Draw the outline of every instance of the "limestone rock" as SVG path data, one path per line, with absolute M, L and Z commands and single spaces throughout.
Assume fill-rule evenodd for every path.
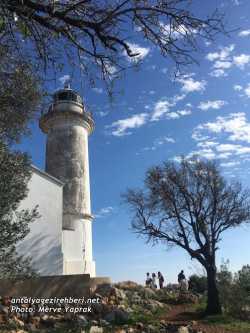
M 182 304 L 187 303 L 191 303 L 195 304 L 198 303 L 199 299 L 198 296 L 195 295 L 190 293 L 182 293 L 179 295 L 178 302 L 178 303 Z
M 154 300 L 147 300 L 149 301 L 145 302 L 145 307 L 150 310 L 153 311 L 155 311 L 160 308 L 163 308 L 164 306 L 161 302 Z
M 80 314 L 77 318 L 77 320 L 81 327 L 82 326 L 84 327 L 88 325 L 88 321 L 85 316 L 81 315 Z
M 115 288 L 110 284 L 102 284 L 98 286 L 95 292 L 103 297 L 108 297 L 112 294 L 112 290 Z
M 110 325 L 111 324 L 107 321 L 103 319 L 100 319 L 99 322 L 100 326 L 105 327 Z
M 103 333 L 104 332 L 102 327 L 96 326 L 91 326 L 89 333 Z
M 141 295 L 147 299 L 151 299 L 156 298 L 156 291 L 150 288 L 143 288 L 140 293 L 141 293 Z
M 178 333 L 189 333 L 189 330 L 187 326 L 182 326 L 178 328 Z
M 148 325 L 146 329 L 146 332 L 149 333 L 158 333 L 158 328 L 156 328 L 156 327 L 152 325 Z
M 34 324 L 30 323 L 26 325 L 25 324 L 25 329 L 29 330 L 27 331 L 31 333 L 40 331 Z
M 7 314 L 9 313 L 9 309 L 8 306 L 3 306 L 5 305 L 0 304 L 0 313 Z
M 12 324 L 13 322 L 16 326 L 20 327 L 24 327 L 25 325 L 25 323 L 21 320 L 19 319 L 15 316 L 13 316 L 12 320 L 11 318 Z
M 137 323 L 136 324 L 136 328 L 140 330 L 142 330 L 144 327 L 143 323 L 139 322 Z
M 104 321 L 105 320 L 111 323 L 122 324 L 127 322 L 129 318 L 129 314 L 125 311 L 118 309 L 114 309 L 104 317 Z

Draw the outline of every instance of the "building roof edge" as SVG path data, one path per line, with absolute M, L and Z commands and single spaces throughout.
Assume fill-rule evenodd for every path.
M 62 187 L 63 185 L 64 187 L 64 183 L 58 179 L 49 174 L 42 170 L 32 164 L 31 167 L 32 171 L 51 181 Z

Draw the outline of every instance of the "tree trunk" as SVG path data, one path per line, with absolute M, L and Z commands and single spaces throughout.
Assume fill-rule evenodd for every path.
M 210 315 L 219 314 L 223 313 L 222 312 L 221 307 L 219 299 L 219 294 L 216 281 L 216 268 L 215 264 L 211 264 L 213 265 L 210 265 L 206 268 L 207 272 L 207 304 L 206 313 Z

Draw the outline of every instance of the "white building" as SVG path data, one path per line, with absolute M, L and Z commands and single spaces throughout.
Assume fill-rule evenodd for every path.
M 42 275 L 81 274 L 88 273 L 91 277 L 95 277 L 95 263 L 92 256 L 92 220 L 90 198 L 89 163 L 88 154 L 88 135 L 92 133 L 94 126 L 93 118 L 85 109 L 81 97 L 71 89 L 65 88 L 54 94 L 53 102 L 46 113 L 41 116 L 39 125 L 42 131 L 47 134 L 46 155 L 46 173 L 32 166 L 33 173 L 29 185 L 29 196 L 21 203 L 21 208 L 32 208 L 37 205 L 41 217 L 31 225 L 31 231 L 19 246 L 20 253 L 31 256 L 34 268 Z

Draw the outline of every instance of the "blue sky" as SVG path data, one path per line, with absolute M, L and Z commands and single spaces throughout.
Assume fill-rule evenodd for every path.
M 152 247 L 134 234 L 130 229 L 131 217 L 126 206 L 122 205 L 120 194 L 130 187 L 139 187 L 143 185 L 144 174 L 147 168 L 168 159 L 178 160 L 180 155 L 190 156 L 195 153 L 210 159 L 216 158 L 220 160 L 222 172 L 229 179 L 239 179 L 246 186 L 250 186 L 250 24 L 249 16 L 250 4 L 248 0 L 215 1 L 205 2 L 201 5 L 194 8 L 197 13 L 208 13 L 217 7 L 225 10 L 228 29 L 236 29 L 228 36 L 218 36 L 215 42 L 201 44 L 202 48 L 195 56 L 199 63 L 185 69 L 185 75 L 173 81 L 173 68 L 170 62 L 160 56 L 156 49 L 142 41 L 132 42 L 132 46 L 141 54 L 142 64 L 139 70 L 129 69 L 124 77 L 118 82 L 115 89 L 121 91 L 110 105 L 101 82 L 94 88 L 90 88 L 87 83 L 82 88 L 77 79 L 72 79 L 72 86 L 77 89 L 84 98 L 86 105 L 93 112 L 96 126 L 95 130 L 89 140 L 92 210 L 96 217 L 93 223 L 93 244 L 98 276 L 110 276 L 114 281 L 131 279 L 143 283 L 146 272 L 162 271 L 167 281 L 175 282 L 179 271 L 183 268 L 187 275 L 202 272 L 201 267 L 181 250 L 176 248 L 166 251 L 163 245 Z M 219 265 L 224 258 L 230 260 L 230 269 L 235 271 L 250 262 L 249 246 L 250 226 L 243 226 L 235 230 L 226 232 L 220 244 L 217 261 Z M 29 152 L 36 166 L 44 169 L 45 146 L 46 138 L 38 128 L 37 122 L 32 122 L 32 136 L 22 142 L 21 149 Z M 49 88 L 52 91 L 61 86 L 69 73 L 66 68 L 55 84 Z

